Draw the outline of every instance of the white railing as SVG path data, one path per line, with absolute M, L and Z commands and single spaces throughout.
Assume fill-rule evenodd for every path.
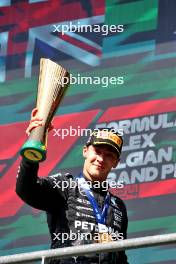
M 171 233 L 173 234 L 169 234 L 150 236 L 142 237 L 123 240 L 113 242 L 105 243 L 97 243 L 86 245 L 77 246 L 69 247 L 54 249 L 39 251 L 12 255 L 4 256 L 0 257 L 0 263 L 6 264 L 11 263 L 26 263 L 30 261 L 41 260 L 43 264 L 45 263 L 45 260 L 59 258 L 67 257 L 78 256 L 95 252 L 97 253 L 118 251 L 134 249 L 135 248 L 139 248 L 156 246 L 160 246 L 166 244 L 171 244 L 176 243 L 176 233 Z

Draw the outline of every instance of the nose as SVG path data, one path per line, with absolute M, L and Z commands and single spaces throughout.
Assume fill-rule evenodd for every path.
M 97 157 L 97 159 L 99 162 L 103 162 L 104 160 L 104 155 L 103 154 L 99 154 Z

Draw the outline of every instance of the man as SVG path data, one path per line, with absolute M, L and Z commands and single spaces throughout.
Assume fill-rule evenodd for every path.
M 38 164 L 27 161 L 23 159 L 21 163 L 17 178 L 16 191 L 19 196 L 28 204 L 38 209 L 46 211 L 48 225 L 51 237 L 51 248 L 65 247 L 70 246 L 93 243 L 114 241 L 126 238 L 127 226 L 127 214 L 125 206 L 123 202 L 120 198 L 116 197 L 109 191 L 106 179 L 111 169 L 116 167 L 119 161 L 123 142 L 122 138 L 110 130 L 95 130 L 90 137 L 83 149 L 83 154 L 84 160 L 83 171 L 74 180 L 72 175 L 68 174 L 64 175 L 59 174 L 40 179 L 37 174 L 39 166 Z M 86 263 L 96 264 L 100 263 L 105 264 L 128 264 L 125 251 L 119 252 L 95 254 L 74 257 L 61 260 L 57 259 L 48 262 L 54 264 L 69 263 L 88 264 Z M 30 124 L 27 130 L 28 135 L 33 128 L 41 125 L 42 121 L 37 115 L 37 110 L 33 110 Z

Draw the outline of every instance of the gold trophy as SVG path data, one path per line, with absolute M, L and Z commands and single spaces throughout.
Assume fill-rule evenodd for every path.
M 38 108 L 38 114 L 40 118 L 43 118 L 43 125 L 38 127 L 34 128 L 31 132 L 28 139 L 22 147 L 20 153 L 25 159 L 34 162 L 40 162 L 46 160 L 46 151 L 47 141 L 48 127 L 56 111 L 59 106 L 61 101 L 63 98 L 68 86 L 70 82 L 70 75 L 67 70 L 62 67 L 49 59 L 41 58 L 40 61 L 40 68 L 38 86 L 38 90 L 36 107 Z

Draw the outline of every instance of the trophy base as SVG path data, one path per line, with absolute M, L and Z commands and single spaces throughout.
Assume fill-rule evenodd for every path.
M 46 158 L 46 148 L 44 144 L 39 141 L 33 140 L 29 140 L 25 142 L 25 143 L 22 147 L 20 153 L 23 157 L 25 159 L 31 162 L 40 162 L 45 160 Z

